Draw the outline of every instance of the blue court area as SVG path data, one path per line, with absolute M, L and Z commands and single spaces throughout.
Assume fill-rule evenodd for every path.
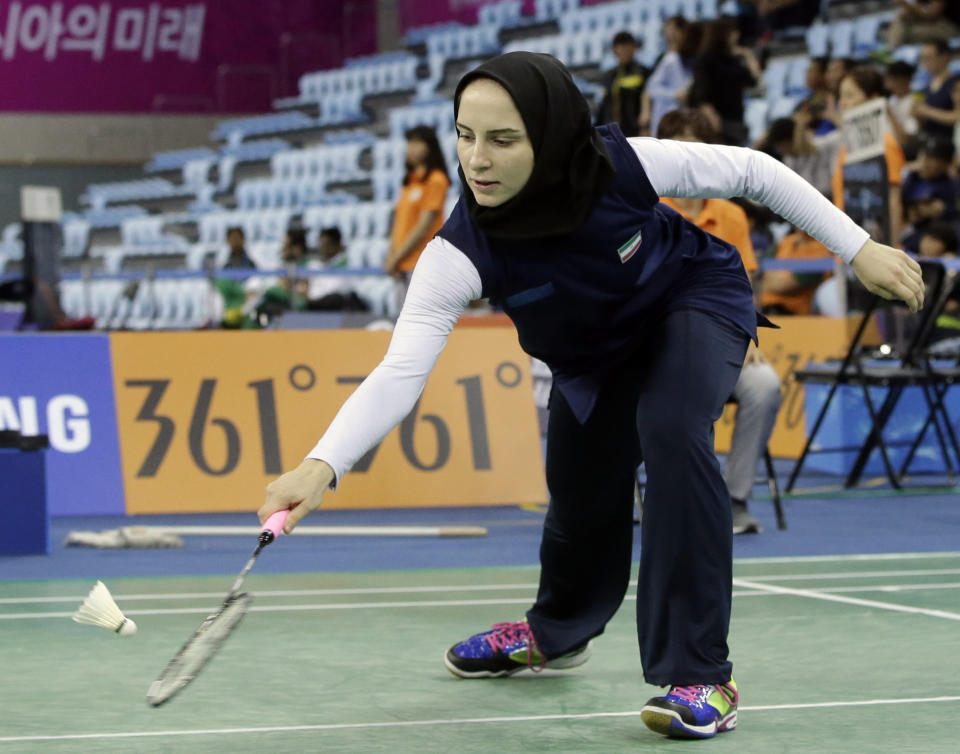
M 284 536 L 262 554 L 246 585 L 255 599 L 252 610 L 212 663 L 181 695 L 157 710 L 146 704 L 146 688 L 203 618 L 216 608 L 256 542 L 251 536 L 185 536 L 185 548 L 161 550 L 103 550 L 63 547 L 67 533 L 136 524 L 256 524 L 253 515 L 58 518 L 52 521 L 53 552 L 48 556 L 0 557 L 0 639 L 8 682 L 0 724 L 2 752 L 83 752 L 270 751 L 393 752 L 607 752 L 675 750 L 678 745 L 645 730 L 638 711 L 659 690 L 642 682 L 634 628 L 635 584 L 585 666 L 569 671 L 525 672 L 508 679 L 464 680 L 447 674 L 440 658 L 449 645 L 497 621 L 519 619 L 535 595 L 542 508 L 485 508 L 349 512 L 323 511 L 304 522 L 315 525 L 479 525 L 489 529 L 484 539 Z M 789 529 L 777 531 L 770 502 L 760 497 L 751 505 L 765 532 L 735 537 L 734 606 L 730 642 L 742 703 L 738 730 L 697 745 L 719 752 L 957 752 L 956 738 L 946 721 L 958 705 L 956 636 L 960 625 L 960 507 L 953 492 L 922 490 L 893 494 L 887 489 L 825 494 L 808 478 L 806 492 L 784 501 Z M 139 624 L 138 635 L 126 639 L 68 619 L 97 578 L 107 582 L 122 609 Z

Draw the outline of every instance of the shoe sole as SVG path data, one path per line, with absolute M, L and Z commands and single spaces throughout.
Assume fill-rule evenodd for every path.
M 463 678 L 497 678 L 508 677 L 522 671 L 534 669 L 525 664 L 513 668 L 497 671 L 465 671 L 455 666 L 449 659 L 445 651 L 444 656 L 444 665 L 453 675 Z M 592 640 L 590 640 L 581 652 L 556 658 L 545 663 L 544 668 L 554 670 L 564 670 L 580 666 L 588 660 L 592 652 Z
M 678 713 L 658 707 L 646 706 L 641 710 L 641 720 L 652 731 L 672 738 L 699 739 L 714 737 L 718 733 L 734 730 L 737 724 L 737 711 L 733 710 L 718 722 L 714 722 L 704 726 L 693 726 L 684 722 Z

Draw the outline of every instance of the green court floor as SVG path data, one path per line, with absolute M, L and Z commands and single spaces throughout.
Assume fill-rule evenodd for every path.
M 677 751 L 691 746 L 713 752 L 959 752 L 956 717 L 960 702 L 960 552 L 947 554 L 751 560 L 736 563 L 731 649 L 742 697 L 739 729 L 707 742 L 669 742 L 644 729 L 638 710 L 658 690 L 643 683 L 635 638 L 633 597 L 628 598 L 583 668 L 493 680 L 461 680 L 447 673 L 440 658 L 448 645 L 497 621 L 519 619 L 535 594 L 536 568 L 412 571 L 345 574 L 251 575 L 247 585 L 257 598 L 252 612 L 204 673 L 168 705 L 154 710 L 145 703 L 146 687 L 229 587 L 231 578 L 167 578 L 116 580 L 108 584 L 123 609 L 139 623 L 139 634 L 128 639 L 68 620 L 91 584 L 85 581 L 0 582 L 0 644 L 3 662 L 0 751 L 5 752 L 434 752 L 590 752 Z

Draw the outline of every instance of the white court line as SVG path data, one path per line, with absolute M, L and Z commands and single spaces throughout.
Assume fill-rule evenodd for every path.
M 327 589 L 279 590 L 256 591 L 256 597 L 263 597 L 331 596 L 416 593 L 436 593 L 460 591 L 493 591 L 500 590 L 537 589 L 536 583 L 519 584 L 453 585 Z M 122 594 L 114 594 L 115 599 L 122 600 L 216 599 L 224 597 L 224 592 Z M 82 596 L 73 595 L 67 596 L 26 597 L 0 598 L 0 604 L 12 604 L 70 602 L 82 600 Z M 632 581 L 630 586 L 636 586 L 636 582 Z
M 929 570 L 885 570 L 854 572 L 832 572 L 801 574 L 792 574 L 749 576 L 750 580 L 759 582 L 776 581 L 790 581 L 826 579 L 830 580 L 884 577 L 913 576 L 960 575 L 960 569 L 931 569 Z
M 734 579 L 734 584 L 743 587 L 752 588 L 777 594 L 796 596 L 826 601 L 830 601 L 892 611 L 923 615 L 960 621 L 960 614 L 943 611 L 850 597 L 846 597 L 821 591 L 802 589 L 797 589 L 766 584 L 755 581 L 740 579 Z
M 640 716 L 640 711 L 578 713 L 526 716 L 398 721 L 234 728 L 101 733 L 0 737 L 0 743 L 159 737 L 173 736 L 246 734 L 396 728 L 422 727 L 448 725 L 493 724 L 566 720 L 582 720 Z M 746 706 L 739 708 L 739 712 L 783 711 L 812 709 L 955 702 L 960 701 L 960 695 L 922 698 L 879 699 L 852 701 Z
M 536 589 L 536 582 L 522 584 L 512 583 L 472 585 L 444 585 L 325 589 L 265 590 L 256 592 L 257 598 L 288 597 L 331 596 L 465 592 Z M 848 572 L 830 572 L 810 574 L 790 574 L 751 576 L 750 581 L 775 581 L 872 578 L 877 577 L 960 575 L 960 569 L 899 570 Z M 222 599 L 224 592 L 211 592 L 157 593 L 131 594 L 113 593 L 117 601 L 147 600 Z M 15 597 L 0 598 L 0 604 L 41 604 L 63 602 L 81 602 L 84 595 L 63 596 Z M 636 580 L 631 580 L 627 586 L 634 589 L 637 585 Z
M 734 563 L 740 565 L 776 563 L 831 562 L 835 561 L 846 562 L 869 561 L 929 559 L 948 558 L 960 558 L 960 551 L 941 551 L 933 552 L 858 554 L 806 556 L 783 556 L 734 558 Z
M 380 609 L 428 607 L 463 607 L 489 605 L 531 604 L 535 598 L 535 587 L 524 585 L 530 592 L 529 596 L 518 598 L 503 598 L 464 600 L 426 600 L 395 602 L 365 602 L 285 605 L 255 605 L 250 608 L 251 612 L 289 612 L 319 610 Z M 826 594 L 852 592 L 893 592 L 935 589 L 960 588 L 960 582 L 946 583 L 836 587 L 817 590 L 815 594 Z M 204 607 L 141 609 L 125 609 L 124 613 L 129 616 L 209 614 L 216 607 L 212 603 Z M 749 588 L 744 591 L 733 591 L 732 597 L 768 597 L 807 590 L 780 589 L 760 584 L 740 584 Z M 39 612 L 0 613 L 0 620 L 17 620 L 47 618 L 70 618 L 73 612 Z M 623 598 L 625 602 L 637 600 L 635 594 L 628 594 Z M 221 598 L 223 593 L 215 593 L 212 597 Z

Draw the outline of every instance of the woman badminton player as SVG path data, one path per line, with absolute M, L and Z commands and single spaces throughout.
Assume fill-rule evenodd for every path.
M 659 197 L 749 197 L 763 203 L 816 238 L 849 264 L 869 290 L 920 309 L 924 294 L 918 265 L 898 250 L 878 244 L 802 179 L 769 157 L 748 149 L 625 137 L 616 126 L 591 127 L 589 107 L 564 66 L 550 56 L 519 52 L 494 57 L 463 77 L 454 93 L 462 198 L 418 262 L 385 359 L 347 401 L 306 461 L 269 485 L 260 518 L 290 507 L 287 531 L 320 505 L 323 493 L 411 410 L 456 321 L 470 300 L 489 296 L 513 319 L 523 349 L 550 365 L 553 374 L 546 465 L 550 502 L 542 534 L 540 591 L 524 622 L 498 624 L 453 646 L 444 656 L 447 669 L 461 677 L 500 677 L 529 667 L 568 668 L 587 661 L 592 637 L 600 635 L 626 595 L 631 559 L 634 470 L 643 457 L 648 473 L 636 611 L 640 652 L 645 681 L 669 689 L 645 705 L 641 717 L 651 729 L 667 735 L 705 738 L 736 727 L 738 697 L 727 646 L 732 584 L 731 507 L 713 446 L 713 426 L 737 381 L 748 343 L 757 337 L 751 287 L 735 248 L 705 233 L 657 201 Z

